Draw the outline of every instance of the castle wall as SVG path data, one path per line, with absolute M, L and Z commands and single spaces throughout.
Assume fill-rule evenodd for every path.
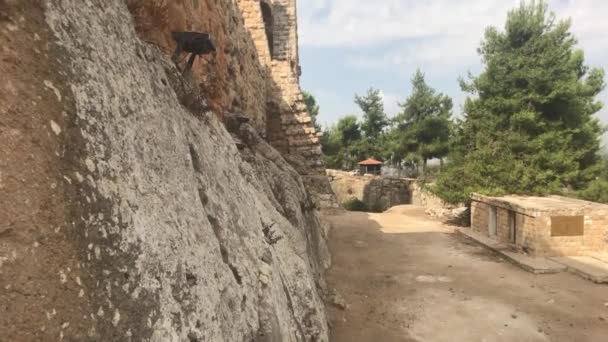
M 320 139 L 304 103 L 299 82 L 301 70 L 298 51 L 297 16 L 296 0 L 267 0 L 262 2 L 272 10 L 272 37 L 268 37 L 268 32 L 261 8 L 260 1 L 248 0 L 239 0 L 239 6 L 245 17 L 245 24 L 253 39 L 259 55 L 262 62 L 270 66 L 270 72 L 272 89 L 269 98 L 270 105 L 267 109 L 267 131 L 270 143 L 284 153 L 299 156 L 306 160 L 311 174 L 322 174 L 324 169 Z M 273 46 L 271 55 L 269 46 Z

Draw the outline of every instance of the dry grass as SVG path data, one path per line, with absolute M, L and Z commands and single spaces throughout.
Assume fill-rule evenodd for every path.
M 126 0 L 127 6 L 134 19 L 136 28 L 137 31 L 144 36 L 150 36 L 156 30 L 167 27 L 169 23 L 169 16 L 168 12 L 169 0 Z

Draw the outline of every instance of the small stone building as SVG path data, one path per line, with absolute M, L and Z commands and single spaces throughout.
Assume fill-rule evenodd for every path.
M 584 255 L 591 252 L 608 252 L 608 205 L 601 204 L 558 196 L 538 197 L 507 196 L 503 197 L 491 197 L 474 194 L 472 198 L 471 209 L 471 230 L 504 243 L 510 244 L 519 250 L 537 257 L 560 256 L 575 256 Z
M 381 175 L 381 170 L 383 163 L 377 160 L 371 158 L 366 160 L 365 160 L 358 163 L 360 170 L 361 174 Z

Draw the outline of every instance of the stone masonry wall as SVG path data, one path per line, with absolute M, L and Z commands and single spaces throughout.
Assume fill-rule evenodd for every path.
M 471 204 L 471 229 L 476 232 L 487 236 L 489 235 L 488 231 L 489 213 L 488 215 L 489 207 L 487 204 L 481 202 L 473 201 Z
M 271 57 L 269 45 L 267 38 L 267 32 L 265 23 L 263 19 L 261 5 L 262 2 L 271 9 L 272 3 L 267 0 L 262 1 L 258 0 L 238 0 L 238 6 L 241 12 L 244 22 L 244 24 L 250 34 L 258 54 L 260 62 L 266 67 L 270 67 Z
M 382 211 L 394 206 L 406 204 L 410 204 L 412 199 L 411 186 L 412 180 L 383 177 L 359 176 L 349 175 L 349 173 L 335 170 L 328 170 L 331 180 L 331 185 L 337 197 L 339 203 L 343 204 L 353 199 L 357 199 L 364 202 L 369 210 Z
M 537 237 L 535 228 L 537 224 L 536 218 L 519 213 L 515 213 L 516 223 L 516 244 L 530 253 L 534 248 L 534 244 Z M 486 203 L 476 201 L 472 201 L 471 206 L 471 229 L 476 232 L 489 237 L 489 214 L 490 206 Z M 508 216 L 509 211 L 503 208 L 497 208 L 497 240 L 501 242 L 510 243 L 509 228 L 509 220 Z
M 238 0 L 239 6 L 245 18 L 245 24 L 250 32 L 262 61 L 270 66 L 271 90 L 267 112 L 267 133 L 271 144 L 284 153 L 301 157 L 305 160 L 308 167 L 308 173 L 314 175 L 324 174 L 324 166 L 322 162 L 322 152 L 319 137 L 304 103 L 299 83 L 300 69 L 298 49 L 296 0 L 269 0 L 263 1 L 272 9 L 272 41 L 273 51 L 271 56 L 268 46 L 269 45 L 259 1 L 251 0 Z
M 566 207 L 564 210 L 533 216 L 519 212 L 515 212 L 516 222 L 516 248 L 531 255 L 540 257 L 549 256 L 571 256 L 584 255 L 591 252 L 608 252 L 608 214 L 605 210 L 591 209 L 584 213 L 584 234 L 580 236 L 551 236 L 551 216 L 564 216 L 579 215 L 579 212 L 573 212 Z M 479 201 L 472 201 L 471 206 L 471 230 L 489 236 L 488 224 L 490 205 Z M 510 243 L 508 209 L 497 207 L 497 241 Z
M 584 235 L 580 236 L 551 236 L 551 217 L 539 217 L 534 220 L 535 238 L 535 242 L 532 246 L 535 256 L 571 256 L 584 255 L 590 252 L 608 252 L 608 221 L 606 215 L 601 213 L 590 213 L 584 216 Z

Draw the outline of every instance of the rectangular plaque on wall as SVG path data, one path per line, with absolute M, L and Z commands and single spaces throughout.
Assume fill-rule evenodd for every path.
M 551 236 L 555 237 L 566 236 L 584 236 L 584 216 L 552 216 L 551 219 Z

